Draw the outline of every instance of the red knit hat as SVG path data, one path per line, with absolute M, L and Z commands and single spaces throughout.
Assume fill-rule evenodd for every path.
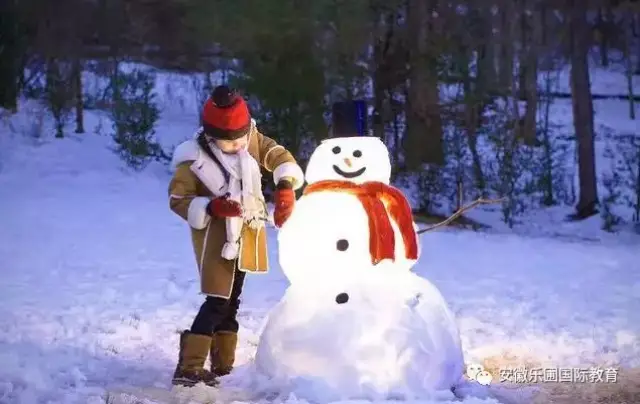
M 226 86 L 222 85 L 215 88 L 211 96 L 207 100 L 204 105 L 202 113 L 202 126 L 206 135 L 217 139 L 226 140 L 234 140 L 246 135 L 250 132 L 251 126 L 251 117 L 245 100 L 233 90 Z

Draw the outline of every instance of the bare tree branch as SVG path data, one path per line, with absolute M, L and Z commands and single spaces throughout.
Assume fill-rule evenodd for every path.
M 438 228 L 449 224 L 457 218 L 466 212 L 480 205 L 489 204 L 494 204 L 499 203 L 506 199 L 505 197 L 497 199 L 491 199 L 479 198 L 473 202 L 460 208 L 449 217 L 443 221 L 428 227 L 418 230 L 416 234 L 421 234 Z

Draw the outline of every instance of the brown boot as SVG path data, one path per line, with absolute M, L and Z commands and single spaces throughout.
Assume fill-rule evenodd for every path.
M 210 386 L 217 386 L 216 376 L 208 370 L 204 368 L 205 362 L 209 353 L 212 339 L 211 337 L 192 333 L 187 330 L 182 332 L 180 339 L 180 349 L 178 363 L 172 381 L 173 385 L 192 386 L 201 382 Z
M 237 333 L 231 332 L 217 332 L 214 335 L 210 353 L 211 363 L 211 371 L 217 376 L 223 376 L 229 374 L 233 368 L 235 360 L 235 354 L 238 338 Z

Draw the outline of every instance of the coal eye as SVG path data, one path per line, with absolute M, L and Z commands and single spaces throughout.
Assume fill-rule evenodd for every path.
M 337 250 L 341 251 L 345 251 L 347 250 L 349 246 L 349 242 L 345 239 L 341 239 L 337 241 L 336 246 Z
M 353 152 L 353 156 L 357 158 L 361 157 L 362 156 L 362 152 L 360 150 L 356 150 Z
M 339 146 L 335 146 L 332 150 L 333 153 L 335 154 L 339 154 L 341 152 L 341 148 Z

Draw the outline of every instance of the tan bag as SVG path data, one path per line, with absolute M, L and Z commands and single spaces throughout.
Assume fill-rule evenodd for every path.
M 258 273 L 266 273 L 269 268 L 267 245 L 267 235 L 266 228 L 262 226 L 256 230 L 245 224 L 243 228 L 240 243 L 240 252 L 238 258 L 238 269 L 245 272 Z

